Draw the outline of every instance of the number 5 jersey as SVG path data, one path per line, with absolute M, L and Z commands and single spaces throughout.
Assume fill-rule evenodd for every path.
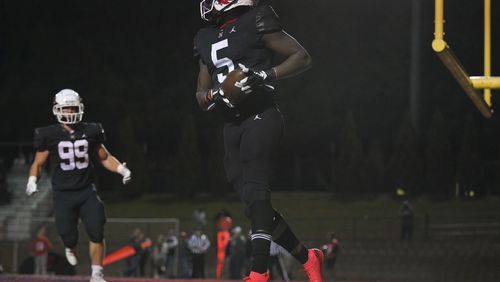
M 218 89 L 228 73 L 238 67 L 238 62 L 254 70 L 263 70 L 272 67 L 272 54 L 263 43 L 262 36 L 267 33 L 280 32 L 282 29 L 278 17 L 272 8 L 266 5 L 262 5 L 250 10 L 239 17 L 228 21 L 221 26 L 211 25 L 205 27 L 199 30 L 194 39 L 194 47 L 195 57 L 199 58 L 207 67 L 212 80 L 212 88 Z M 270 89 L 266 89 L 262 87 L 253 92 L 245 101 L 234 109 L 230 109 L 226 107 L 216 107 L 224 109 L 224 115 L 227 119 L 232 120 L 239 117 L 244 119 L 246 115 L 252 115 L 274 105 L 274 91 Z
M 54 190 L 77 190 L 85 187 L 93 183 L 94 171 L 93 161 L 96 148 L 105 141 L 105 133 L 100 123 L 89 123 L 81 122 L 74 127 L 72 131 L 67 131 L 61 124 L 57 124 L 45 127 L 36 128 L 34 134 L 34 146 L 36 151 L 49 151 L 49 166 L 51 179 Z

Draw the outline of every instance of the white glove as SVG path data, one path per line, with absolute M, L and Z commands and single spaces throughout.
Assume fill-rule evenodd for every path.
M 38 192 L 37 185 L 37 177 L 35 176 L 30 176 L 28 180 L 28 182 L 26 188 L 26 193 L 29 197 L 30 196 L 35 193 Z
M 131 171 L 126 167 L 126 163 L 124 161 L 124 163 L 119 165 L 117 168 L 117 172 L 123 176 L 123 177 L 122 181 L 124 185 L 125 184 L 129 183 L 131 179 Z

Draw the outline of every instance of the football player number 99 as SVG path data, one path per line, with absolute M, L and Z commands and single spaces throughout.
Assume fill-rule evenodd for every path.
M 60 162 L 61 169 L 67 171 L 67 170 L 82 169 L 87 168 L 89 164 L 88 145 L 88 141 L 84 139 L 82 140 L 76 140 L 74 143 L 70 141 L 61 141 L 58 146 L 59 157 L 67 162 Z
M 224 67 L 224 66 L 228 68 L 227 74 L 228 73 L 234 70 L 234 64 L 232 60 L 226 57 L 220 58 L 217 57 L 217 52 L 220 50 L 228 47 L 228 41 L 229 40 L 225 39 L 216 43 L 212 44 L 211 53 L 211 58 L 214 65 L 217 69 Z M 222 73 L 218 73 L 217 76 L 219 82 L 222 83 L 226 77 L 226 75 Z

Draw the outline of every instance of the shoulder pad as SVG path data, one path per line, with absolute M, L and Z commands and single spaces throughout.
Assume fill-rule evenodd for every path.
M 51 134 L 59 125 L 53 126 L 55 125 L 51 126 L 50 126 L 35 128 L 34 133 L 34 146 L 35 150 L 41 151 L 48 150 L 47 139 Z
M 259 33 L 270 33 L 280 31 L 283 29 L 280 23 L 277 15 L 272 7 L 268 5 L 264 5 L 256 7 L 256 28 Z
M 98 143 L 104 143 L 105 139 L 105 133 L 101 123 L 89 123 L 87 124 L 87 128 L 86 130 L 90 133 L 88 134 L 94 135 L 97 137 L 96 140 Z
M 200 31 L 198 31 L 194 38 L 193 43 L 193 57 L 194 59 L 197 64 L 200 59 L 205 65 L 206 63 L 203 59 L 197 46 L 199 39 L 198 37 L 200 36 Z

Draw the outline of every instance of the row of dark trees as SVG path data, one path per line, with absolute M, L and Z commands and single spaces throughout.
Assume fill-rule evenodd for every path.
M 427 129 L 422 132 L 417 132 L 409 117 L 403 118 L 396 138 L 392 144 L 382 144 L 377 140 L 363 140 L 356 124 L 355 116 L 348 110 L 341 129 L 336 137 L 328 142 L 321 142 L 328 148 L 320 148 L 314 145 L 320 143 L 311 141 L 312 146 L 305 148 L 294 147 L 294 140 L 286 140 L 281 153 L 272 190 L 300 191 L 330 191 L 338 195 L 346 196 L 388 194 L 394 193 L 398 188 L 413 196 L 425 194 L 443 198 L 468 195 L 472 191 L 478 196 L 498 194 L 500 190 L 500 171 L 497 152 L 481 147 L 479 130 L 472 114 L 465 118 L 461 140 L 450 140 L 447 123 L 440 111 L 436 110 Z M 172 156 L 166 156 L 147 150 L 148 146 L 125 142 L 116 147 L 117 153 L 128 157 L 134 172 L 134 181 L 131 186 L 121 191 L 127 194 L 136 195 L 147 192 L 171 192 L 186 196 L 191 196 L 198 193 L 207 193 L 215 195 L 224 195 L 231 190 L 224 178 L 222 138 L 221 127 L 216 125 L 208 129 L 210 138 L 206 138 L 200 128 L 200 121 L 194 116 L 188 115 L 181 125 L 177 143 Z M 131 119 L 126 119 L 120 127 L 118 140 L 134 140 L 126 136 L 134 136 Z
M 393 149 L 389 156 L 385 154 L 377 142 L 372 143 L 367 151 L 363 150 L 362 142 L 357 134 L 353 116 L 349 115 L 342 130 L 339 142 L 340 149 L 332 164 L 331 182 L 328 188 L 339 194 L 351 195 L 362 194 L 394 193 L 399 187 L 411 195 L 429 194 L 444 197 L 461 196 L 473 190 L 477 195 L 485 195 L 499 190 L 495 188 L 495 181 L 500 180 L 500 170 L 496 169 L 498 157 L 492 160 L 484 157 L 478 142 L 479 137 L 471 115 L 466 118 L 461 142 L 458 142 L 458 148 L 454 150 L 447 128 L 447 123 L 440 111 L 435 111 L 430 126 L 423 137 L 417 133 L 408 116 L 403 120 Z

